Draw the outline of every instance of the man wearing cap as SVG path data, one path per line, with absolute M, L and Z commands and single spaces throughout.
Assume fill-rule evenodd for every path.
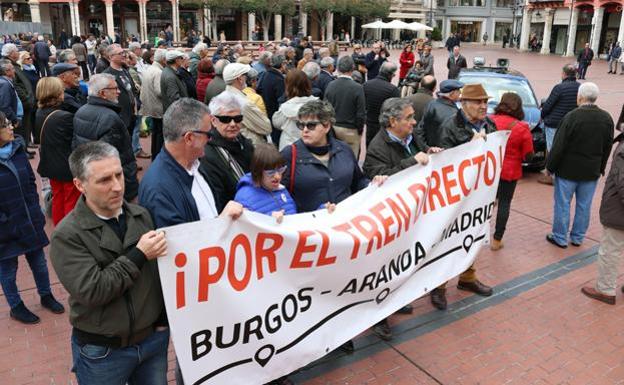
M 285 79 L 284 75 L 285 71 L 286 60 L 283 55 L 273 55 L 271 58 L 271 68 L 268 69 L 263 76 L 258 86 L 258 92 L 262 97 L 266 106 L 269 120 L 272 120 L 273 115 L 279 108 L 279 104 L 278 99 L 284 95 L 285 89 Z M 279 143 L 281 131 L 274 129 L 271 134 L 273 143 Z
M 180 51 L 174 50 L 169 50 L 166 54 L 166 67 L 163 68 L 160 81 L 163 112 L 166 112 L 167 108 L 174 102 L 182 98 L 188 97 L 188 90 L 185 84 L 177 75 L 178 68 L 180 68 L 184 59 L 184 55 Z
M 52 70 L 52 74 L 57 77 L 62 81 L 65 88 L 64 93 L 64 99 L 61 105 L 61 109 L 70 113 L 74 113 L 81 107 L 87 103 L 86 97 L 81 93 L 79 88 L 80 74 L 80 69 L 77 65 L 69 63 L 60 63 L 53 66 Z
M 261 143 L 266 143 L 266 136 L 270 134 L 272 130 L 271 123 L 267 117 L 255 104 L 248 102 L 242 110 L 243 119 L 241 129 L 241 133 L 255 145 Z M 247 96 L 241 91 L 247 86 L 247 74 L 252 68 L 248 65 L 237 63 L 233 63 L 226 66 L 223 73 L 223 77 L 226 84 L 226 90 L 223 92 L 230 92 L 248 100 Z
M 481 84 L 468 84 L 463 87 L 461 101 L 461 108 L 454 116 L 450 116 L 442 125 L 441 148 L 452 148 L 470 141 L 485 138 L 487 134 L 497 131 L 495 123 L 487 117 L 487 102 L 490 97 Z M 492 288 L 480 282 L 476 275 L 476 269 L 473 264 L 464 272 L 460 274 L 457 289 L 469 291 L 482 296 L 490 296 L 493 292 Z M 444 310 L 447 305 L 445 294 L 446 283 L 431 291 L 431 302 L 437 309 Z
M 440 147 L 441 133 L 441 125 L 447 118 L 456 114 L 459 110 L 456 104 L 460 99 L 463 83 L 456 80 L 445 80 L 440 83 L 440 88 L 437 94 L 438 98 L 430 102 L 426 107 L 418 124 L 416 132 L 416 141 L 419 147 L 425 151 L 429 151 L 429 147 Z
M 112 44 L 107 49 L 107 54 L 110 61 L 110 66 L 101 73 L 109 73 L 115 77 L 120 93 L 118 97 L 118 104 L 120 108 L 119 115 L 131 135 L 133 129 L 136 116 L 136 102 L 138 94 L 136 92 L 137 88 L 128 71 L 125 67 L 126 63 L 127 54 L 119 44 Z

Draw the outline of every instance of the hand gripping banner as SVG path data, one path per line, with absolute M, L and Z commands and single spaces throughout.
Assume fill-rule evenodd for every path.
M 169 255 L 158 259 L 161 282 L 175 349 L 186 385 L 261 384 L 289 373 L 325 355 L 397 310 L 466 270 L 473 262 L 481 247 L 489 239 L 489 229 L 508 132 L 489 134 L 486 141 L 479 140 L 433 155 L 428 165 L 411 167 L 391 177 L 381 186 L 370 186 L 340 203 L 331 215 L 325 210 L 285 217 L 279 225 L 272 217 L 246 211 L 238 221 L 223 217 L 166 228 Z

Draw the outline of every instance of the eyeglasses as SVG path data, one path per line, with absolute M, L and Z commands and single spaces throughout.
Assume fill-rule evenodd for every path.
M 115 90 L 119 91 L 119 88 L 117 87 L 107 87 L 102 89 L 103 90 Z
M 221 116 L 215 115 L 215 116 L 221 123 L 228 124 L 232 122 L 232 120 L 236 123 L 241 123 L 243 119 L 243 115 L 227 116 Z
M 288 166 L 283 166 L 278 168 L 269 170 L 263 170 L 263 172 L 266 176 L 271 177 L 275 176 L 277 174 L 282 174 L 286 171 L 287 167 Z
M 302 130 L 305 128 L 306 128 L 310 131 L 314 131 L 315 130 L 317 125 L 321 124 L 321 122 L 319 121 L 311 121 L 305 122 L 301 121 L 297 121 L 296 124 L 297 128 L 301 130 Z
M 189 132 L 199 134 L 205 135 L 209 140 L 210 138 L 210 133 L 209 131 L 193 130 L 191 131 L 187 131 Z
M 119 52 L 118 52 L 111 55 L 112 56 L 120 55 L 123 56 L 127 56 L 127 53 L 123 51 Z

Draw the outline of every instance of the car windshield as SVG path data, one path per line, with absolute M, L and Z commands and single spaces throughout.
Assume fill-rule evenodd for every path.
M 466 74 L 461 74 L 458 80 L 466 84 L 481 83 L 484 87 L 488 95 L 492 96 L 489 102 L 491 104 L 498 104 L 503 94 L 507 92 L 512 92 L 518 94 L 521 98 L 523 103 L 523 107 L 537 107 L 535 96 L 527 81 L 502 77 L 485 77 L 473 76 Z

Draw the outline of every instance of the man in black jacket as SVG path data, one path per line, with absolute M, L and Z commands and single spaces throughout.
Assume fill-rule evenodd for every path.
M 47 43 L 44 39 L 44 35 L 38 35 L 38 41 L 34 45 L 33 50 L 36 61 L 36 66 L 39 73 L 41 77 L 50 76 L 49 60 L 51 53 L 50 49 Z
M 125 184 L 125 192 L 124 197 L 127 201 L 131 201 L 138 195 L 137 167 L 131 144 L 131 139 L 128 130 L 120 116 L 119 97 L 120 92 L 115 77 L 109 74 L 97 74 L 90 77 L 88 103 L 79 109 L 74 116 L 74 131 L 72 143 L 73 150 L 82 143 L 101 140 L 112 145 L 118 150 L 123 169 Z
M 212 117 L 213 128 L 210 133 L 211 139 L 205 147 L 205 155 L 200 161 L 199 170 L 206 180 L 213 194 L 218 214 L 224 209 L 228 202 L 234 198 L 238 181 L 246 173 L 250 171 L 250 166 L 253 153 L 253 144 L 240 133 L 243 119 L 242 111 L 247 103 L 246 99 L 231 92 L 226 91 L 213 98 L 209 106 Z
M 594 51 L 590 47 L 589 43 L 586 43 L 584 49 L 581 50 L 577 56 L 579 79 L 585 79 L 587 70 L 589 66 L 590 66 L 594 56 Z
M 269 120 L 272 120 L 273 115 L 279 108 L 279 104 L 278 100 L 285 94 L 285 79 L 284 74 L 286 70 L 286 58 L 282 55 L 273 55 L 271 58 L 271 67 L 265 72 L 260 81 L 257 88 L 257 93 L 261 95 L 265 104 Z M 281 131 L 274 128 L 271 135 L 273 143 L 279 143 Z
M 362 86 L 354 81 L 351 76 L 355 69 L 355 65 L 351 56 L 343 56 L 338 61 L 338 70 L 340 74 L 336 80 L 329 83 L 325 91 L 325 100 L 332 104 L 336 113 L 336 122 L 333 127 L 336 137 L 349 145 L 357 158 L 359 154 L 362 133 L 366 118 L 366 105 L 364 91 Z
M 460 50 L 459 46 L 454 46 L 451 54 L 447 61 L 448 75 L 448 79 L 457 79 L 462 68 L 467 68 L 467 62 L 465 57 L 460 54 Z
M 391 81 L 397 70 L 397 65 L 391 62 L 384 62 L 379 70 L 379 75 L 375 78 L 366 82 L 363 87 L 365 96 L 367 116 L 366 140 L 367 146 L 379 130 L 379 116 L 382 105 L 385 100 L 391 97 L 400 97 L 400 91 Z
M 387 59 L 386 51 L 381 49 L 381 42 L 375 42 L 372 47 L 372 51 L 367 54 L 365 58 L 365 65 L 367 69 L 367 79 L 370 80 L 377 78 L 380 71 L 382 65 Z
M 614 123 L 609 113 L 599 108 L 595 103 L 599 94 L 599 89 L 594 83 L 586 82 L 579 87 L 577 101 L 579 107 L 567 114 L 562 121 L 555 137 L 552 149 L 548 156 L 547 171 L 554 175 L 554 207 L 552 233 L 546 236 L 547 241 L 561 248 L 567 248 L 570 216 L 570 205 L 573 195 L 575 198 L 575 211 L 572 229 L 569 234 L 570 243 L 575 246 L 580 246 L 583 242 L 586 231 L 589 225 L 592 199 L 596 188 L 598 178 L 604 174 L 613 142 Z
M 577 95 L 580 84 L 576 79 L 576 70 L 572 64 L 566 64 L 562 70 L 562 82 L 555 86 L 541 108 L 541 116 L 544 123 L 547 151 L 550 152 L 557 129 L 564 116 L 577 107 Z M 551 176 L 545 174 L 538 179 L 538 182 L 552 185 L 553 181 Z
M 418 124 L 416 132 L 417 133 L 416 140 L 419 147 L 426 151 L 431 147 L 441 147 L 441 125 L 447 118 L 456 114 L 459 110 L 456 104 L 460 99 L 461 95 L 461 88 L 465 85 L 457 80 L 445 80 L 440 83 L 440 88 L 437 94 L 438 98 L 430 102 L 426 107 Z
M 181 68 L 182 63 L 184 60 L 184 55 L 182 52 L 175 50 L 169 50 L 166 54 L 166 62 L 167 64 L 163 69 L 160 80 L 161 96 L 162 97 L 163 113 L 165 113 L 169 106 L 175 101 L 188 96 L 188 90 L 184 82 L 179 77 L 177 73 L 178 69 Z
M 65 88 L 64 93 L 64 99 L 60 109 L 62 109 L 73 114 L 81 107 L 87 103 L 87 99 L 81 92 L 79 88 L 80 74 L 80 69 L 77 65 L 68 63 L 58 63 L 52 69 L 52 73 L 62 81 Z
M 128 71 L 125 67 L 126 65 L 127 52 L 125 52 L 119 44 L 112 44 L 107 49 L 107 55 L 110 61 L 110 65 L 103 73 L 111 74 L 115 77 L 120 93 L 118 97 L 119 101 L 118 105 L 120 109 L 120 116 L 127 130 L 131 135 L 133 129 L 136 116 L 136 102 L 138 95 L 136 92 L 137 88 Z

